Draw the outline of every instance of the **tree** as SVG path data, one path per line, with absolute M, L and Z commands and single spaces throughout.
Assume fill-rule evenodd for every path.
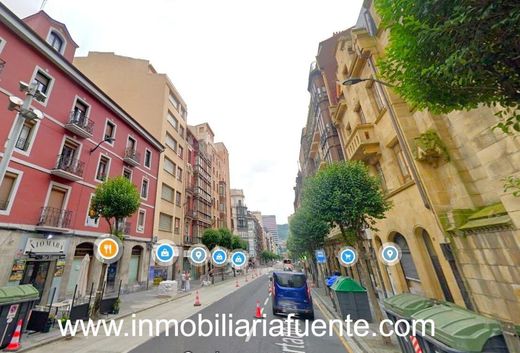
M 520 26 L 520 2 L 513 0 L 462 0 L 458 1 L 448 0 L 429 1 L 425 0 L 375 0 L 375 6 L 382 20 L 382 26 L 390 31 L 390 40 L 385 49 L 385 56 L 379 61 L 382 77 L 395 86 L 395 90 L 412 106 L 422 109 L 427 109 L 435 113 L 447 113 L 454 110 L 472 109 L 481 104 L 489 106 L 499 105 L 503 108 L 497 115 L 505 119 L 496 126 L 505 132 L 520 131 L 520 38 L 517 33 Z
M 122 228 L 124 219 L 130 216 L 137 211 L 140 205 L 140 196 L 135 186 L 129 180 L 122 176 L 111 178 L 97 186 L 96 190 L 91 202 L 90 216 L 101 217 L 105 219 L 109 226 L 110 233 L 119 237 L 122 239 Z
M 248 250 L 248 243 L 240 238 L 240 236 L 234 235 L 232 236 L 231 249 L 234 250 L 239 249 Z
M 376 320 L 381 321 L 383 317 L 368 272 L 367 264 L 365 260 L 369 255 L 364 245 L 363 237 L 365 228 L 375 230 L 376 221 L 384 218 L 386 212 L 392 205 L 385 199 L 378 179 L 369 175 L 367 167 L 361 162 L 354 162 L 348 161 L 331 164 L 322 169 L 313 177 L 307 179 L 304 187 L 302 204 L 310 213 L 312 217 L 328 223 L 330 227 L 338 226 L 345 244 L 355 246 L 360 254 L 358 263 L 361 269 L 362 280 L 367 289 L 372 306 L 376 316 Z
M 229 229 L 225 228 L 220 228 L 218 230 L 220 237 L 219 242 L 219 246 L 226 247 L 224 248 L 231 249 L 232 247 L 232 239 L 233 235 Z
M 105 219 L 109 226 L 110 233 L 118 237 L 123 241 L 124 240 L 122 227 L 124 219 L 130 216 L 138 210 L 140 203 L 140 196 L 135 186 L 127 178 L 121 177 L 111 178 L 97 186 L 91 202 L 91 208 L 89 211 L 91 217 L 96 218 L 101 217 Z M 98 315 L 102 298 L 102 288 L 106 274 L 107 265 L 103 263 L 93 308 L 94 317 Z
M 329 224 L 321 219 L 314 216 L 309 207 L 300 207 L 291 218 L 289 224 L 290 233 L 287 245 L 292 254 L 301 257 L 303 256 L 309 259 L 312 272 L 317 284 L 318 284 L 318 268 L 316 267 L 315 256 L 315 251 L 323 246 L 325 242 L 325 238 L 329 232 L 330 228 Z
M 202 238 L 202 242 L 210 251 L 214 249 L 215 247 L 219 245 L 220 239 L 220 233 L 217 229 L 209 228 L 204 230 Z
M 280 255 L 278 255 L 272 252 L 267 250 L 263 250 L 260 254 L 260 259 L 266 263 L 270 261 L 277 260 L 281 258 Z

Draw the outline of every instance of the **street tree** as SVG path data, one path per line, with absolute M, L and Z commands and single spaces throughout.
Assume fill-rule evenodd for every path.
M 292 254 L 309 259 L 309 261 L 316 284 L 319 285 L 318 278 L 318 269 L 315 260 L 315 251 L 323 246 L 325 242 L 325 238 L 329 232 L 330 228 L 329 224 L 320 218 L 314 216 L 310 208 L 308 206 L 299 208 L 291 218 L 289 222 L 289 227 L 290 233 L 288 241 L 288 248 Z
M 358 250 L 359 256 L 358 262 L 363 282 L 367 289 L 372 306 L 376 316 L 376 320 L 381 321 L 383 317 L 375 295 L 375 290 L 369 277 L 366 259 L 369 258 L 369 253 L 364 244 L 365 230 L 369 229 L 376 230 L 375 225 L 377 221 L 384 218 L 386 211 L 390 209 L 391 205 L 385 198 L 380 186 L 380 181 L 369 174 L 368 169 L 362 162 L 354 162 L 348 161 L 330 164 L 306 181 L 303 192 L 303 207 L 308 209 L 312 217 L 328 223 L 331 228 L 337 226 L 340 231 L 345 244 L 353 246 Z
M 520 132 L 520 38 L 517 33 L 520 26 L 520 2 L 513 0 L 480 1 L 466 0 L 455 1 L 449 0 L 430 1 L 424 0 L 375 0 L 375 6 L 382 21 L 380 26 L 389 30 L 390 36 L 389 44 L 385 48 L 385 55 L 379 62 L 382 77 L 395 86 L 395 90 L 412 106 L 418 109 L 427 109 L 434 113 L 447 113 L 454 110 L 475 109 L 481 104 L 501 107 L 498 114 L 503 120 L 496 126 L 506 132 Z
M 97 218 L 102 217 L 108 223 L 111 234 L 116 236 L 124 242 L 123 228 L 125 218 L 129 217 L 137 211 L 140 205 L 140 196 L 135 186 L 127 178 L 121 177 L 111 178 L 97 186 L 91 202 L 91 206 L 89 213 L 92 218 Z M 102 289 L 106 275 L 107 265 L 103 263 L 94 303 L 93 312 L 95 316 L 99 315 L 99 311 L 102 298 Z

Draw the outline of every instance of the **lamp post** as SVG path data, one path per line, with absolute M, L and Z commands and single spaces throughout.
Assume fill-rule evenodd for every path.
M 10 96 L 8 110 L 18 112 L 13 128 L 7 139 L 7 144 L 2 158 L 0 162 L 0 186 L 2 183 L 4 178 L 18 138 L 22 130 L 26 120 L 41 120 L 43 116 L 42 112 L 36 109 L 30 107 L 33 99 L 43 103 L 47 99 L 46 95 L 39 91 L 38 83 L 36 81 L 30 84 L 20 81 L 19 84 L 20 91 L 27 93 L 24 100 L 23 100 L 15 96 Z
M 100 147 L 100 145 L 104 142 L 111 143 L 115 141 L 115 138 L 111 137 L 106 137 L 98 143 L 94 148 L 90 149 L 89 153 L 92 154 L 96 149 Z

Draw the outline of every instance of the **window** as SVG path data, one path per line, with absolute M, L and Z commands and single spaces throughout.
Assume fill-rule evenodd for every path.
M 137 225 L 136 231 L 140 233 L 144 232 L 146 215 L 146 211 L 141 209 L 138 214 Z
M 142 181 L 141 190 L 141 198 L 146 199 L 147 199 L 148 195 L 148 190 L 149 184 L 147 179 L 143 179 Z
M 176 234 L 180 234 L 180 220 L 179 218 L 175 218 L 174 229 L 174 233 Z
M 54 31 L 52 31 L 49 36 L 49 38 L 48 42 L 54 49 L 60 53 L 62 53 L 63 45 L 64 47 L 64 42 L 60 35 L 58 34 Z
M 63 145 L 59 158 L 57 168 L 64 170 L 66 170 L 70 172 L 75 173 L 79 172 L 78 168 L 78 164 L 76 161 L 78 153 L 79 147 L 78 143 L 73 140 L 66 138 Z
M 366 118 L 360 105 L 359 103 L 355 110 L 356 114 L 357 113 L 360 125 L 361 124 L 365 124 L 367 123 Z
M 25 121 L 19 136 L 15 145 L 16 148 L 23 151 L 28 151 L 34 134 L 36 123 L 35 121 L 25 120 Z
M 144 166 L 148 168 L 151 168 L 152 158 L 152 152 L 149 150 L 145 150 Z
M 179 106 L 179 102 L 172 92 L 170 92 L 169 95 L 169 100 L 172 105 L 173 105 L 177 110 Z
M 4 38 L 0 38 L 0 53 L 2 52 L 6 44 L 6 42 Z M 1 67 L 0 70 L 1 72 Z
M 165 140 L 165 144 L 169 147 L 174 151 L 177 152 L 177 143 L 175 139 L 169 134 L 167 132 Z
M 369 88 L 370 94 L 374 102 L 375 102 L 376 110 L 378 113 L 382 111 L 385 107 L 385 106 L 383 102 L 383 94 L 382 89 L 378 83 L 372 82 L 372 84 Z
M 185 138 L 184 134 L 185 136 L 185 128 L 182 126 L 179 127 L 179 132 L 180 136 L 184 139 Z
M 102 155 L 100 158 L 98 165 L 96 176 L 96 180 L 101 181 L 105 181 L 108 175 L 109 169 L 109 165 L 110 159 L 106 156 Z
M 182 181 L 182 177 L 183 171 L 180 167 L 177 170 L 177 179 L 180 181 Z
M 162 199 L 172 203 L 174 202 L 174 189 L 167 185 L 163 183 L 162 185 L 161 196 Z
M 34 81 L 37 82 L 39 91 L 47 95 L 49 91 L 49 88 L 51 83 L 51 79 L 45 74 L 42 71 L 38 70 L 36 75 Z
M 169 215 L 162 213 L 160 213 L 159 224 L 159 230 L 166 231 L 171 231 L 172 229 L 173 217 Z
M 177 206 L 181 206 L 181 197 L 182 199 L 181 193 L 177 191 L 176 193 L 176 197 L 175 202 Z
M 16 183 L 19 175 L 11 172 L 6 172 L 5 176 L 0 187 L 0 211 L 7 211 L 13 198 Z
M 106 140 L 110 138 L 114 138 L 115 137 L 115 133 L 116 127 L 114 123 L 108 120 L 107 119 L 105 130 L 104 139 Z
M 72 121 L 76 123 L 82 123 L 86 122 L 86 118 L 88 107 L 86 104 L 81 101 L 77 100 L 76 101 L 73 110 L 73 112 Z
M 127 142 L 127 150 L 136 152 L 136 140 L 132 137 L 129 136 Z
M 182 160 L 184 157 L 184 152 L 183 148 L 184 147 L 178 146 L 178 155 Z
M 399 144 L 397 143 L 392 148 L 394 152 L 397 162 L 399 168 L 404 182 L 411 180 L 411 177 L 408 165 L 405 158 L 402 150 Z
M 179 124 L 178 120 L 173 116 L 171 112 L 168 112 L 167 119 L 168 122 L 173 126 L 175 130 L 178 130 Z
M 163 169 L 167 172 L 173 175 L 175 175 L 176 168 L 176 164 L 166 157 L 164 157 L 164 162 Z
M 91 205 L 94 194 L 91 194 L 90 200 L 88 205 L 86 218 L 85 225 L 89 227 L 98 227 L 99 223 L 99 218 L 92 218 L 90 217 L 95 215 L 95 214 L 93 210 L 91 210 Z
M 123 171 L 123 176 L 129 180 L 132 180 L 132 170 L 127 168 L 124 168 Z
M 376 170 L 377 174 L 378 177 L 380 182 L 381 187 L 385 192 L 387 189 L 386 182 L 382 167 L 381 166 L 381 165 L 378 161 L 374 166 Z

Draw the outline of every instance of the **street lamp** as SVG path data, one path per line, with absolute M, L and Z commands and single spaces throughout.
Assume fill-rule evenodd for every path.
M 352 77 L 342 82 L 343 85 L 347 86 L 351 86 L 364 81 L 370 81 L 377 82 L 386 86 L 390 87 L 394 87 L 394 85 L 388 83 L 383 81 L 372 78 L 366 78 Z
M 90 154 L 91 154 L 104 142 L 111 143 L 115 141 L 115 138 L 111 137 L 105 137 L 104 139 L 97 144 L 94 148 L 90 149 Z
M 15 96 L 10 96 L 9 101 L 8 110 L 18 112 L 13 128 L 7 139 L 7 144 L 0 162 L 0 186 L 2 183 L 4 178 L 18 138 L 24 126 L 25 120 L 41 120 L 43 117 L 43 113 L 37 109 L 30 107 L 33 99 L 43 103 L 47 99 L 46 95 L 39 91 L 39 83 L 35 81 L 30 84 L 20 81 L 19 86 L 20 91 L 27 93 L 24 100 L 23 100 Z

